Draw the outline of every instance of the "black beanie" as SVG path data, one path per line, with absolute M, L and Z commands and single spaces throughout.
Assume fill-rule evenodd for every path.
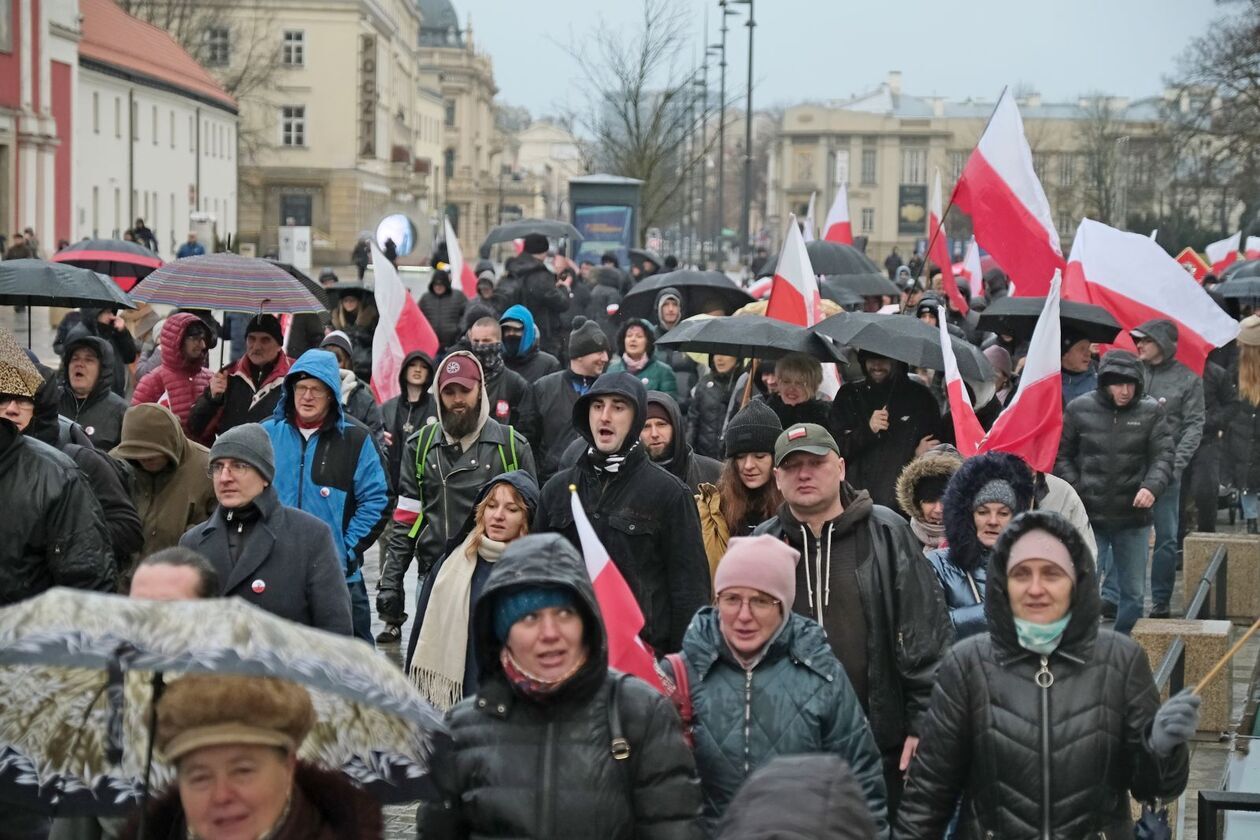
M 609 352 L 609 345 L 607 337 L 601 328 L 593 321 L 578 316 L 573 319 L 573 327 L 569 337 L 568 346 L 569 359 L 576 358 L 601 351 Z
M 549 249 L 549 242 L 545 235 L 536 233 L 532 233 L 523 238 L 523 253 L 534 255 L 545 254 Z
M 264 333 L 274 338 L 277 342 L 282 344 L 284 339 L 279 320 L 272 314 L 260 313 L 251 318 L 245 330 L 246 335 L 253 333 Z
M 942 498 L 950 478 L 948 475 L 929 475 L 920 479 L 913 489 L 913 499 L 916 505 L 926 502 L 934 502 Z
M 736 414 L 728 423 L 725 434 L 725 457 L 730 458 L 749 453 L 774 453 L 776 439 L 783 433 L 783 425 L 776 413 L 763 401 L 753 400 Z

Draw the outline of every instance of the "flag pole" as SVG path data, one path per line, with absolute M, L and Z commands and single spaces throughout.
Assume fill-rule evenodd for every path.
M 1242 647 L 1260 628 L 1260 618 L 1258 618 L 1244 634 L 1194 687 L 1192 693 L 1196 695 L 1201 695 L 1203 691 L 1233 657 L 1240 651 Z

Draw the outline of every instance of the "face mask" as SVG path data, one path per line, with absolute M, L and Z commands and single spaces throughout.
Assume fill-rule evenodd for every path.
M 521 342 L 524 336 L 504 336 L 502 343 L 505 356 L 512 357 L 519 355 Z
M 1048 655 L 1057 649 L 1071 617 L 1070 611 L 1059 620 L 1046 624 L 1039 624 L 1018 618 L 1014 619 L 1019 645 L 1032 652 L 1042 655 Z
M 478 345 L 473 347 L 472 351 L 484 369 L 488 371 L 496 369 L 503 364 L 503 359 L 502 355 L 504 347 L 503 343 L 497 341 L 496 343 L 487 345 Z

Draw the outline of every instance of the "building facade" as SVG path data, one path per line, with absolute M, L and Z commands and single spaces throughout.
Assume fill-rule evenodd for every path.
M 513 155 L 512 172 L 532 175 L 538 194 L 538 214 L 545 218 L 569 219 L 568 183 L 570 179 L 587 173 L 578 142 L 572 132 L 560 125 L 546 121 L 538 121 L 517 133 L 509 140 Z

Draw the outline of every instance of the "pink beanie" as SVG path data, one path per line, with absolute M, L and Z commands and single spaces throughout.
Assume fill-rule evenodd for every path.
M 1019 537 L 1010 548 L 1006 569 L 1008 575 L 1013 568 L 1026 560 L 1033 559 L 1046 560 L 1058 566 L 1075 582 L 1077 577 L 1077 573 L 1071 557 L 1065 545 L 1058 539 L 1046 531 L 1038 529 L 1033 529 Z
M 718 565 L 714 581 L 714 591 L 719 594 L 730 587 L 746 587 L 759 590 L 783 602 L 785 614 L 790 611 L 795 600 L 796 582 L 795 568 L 800 556 L 799 552 L 780 540 L 767 535 L 732 538 Z

